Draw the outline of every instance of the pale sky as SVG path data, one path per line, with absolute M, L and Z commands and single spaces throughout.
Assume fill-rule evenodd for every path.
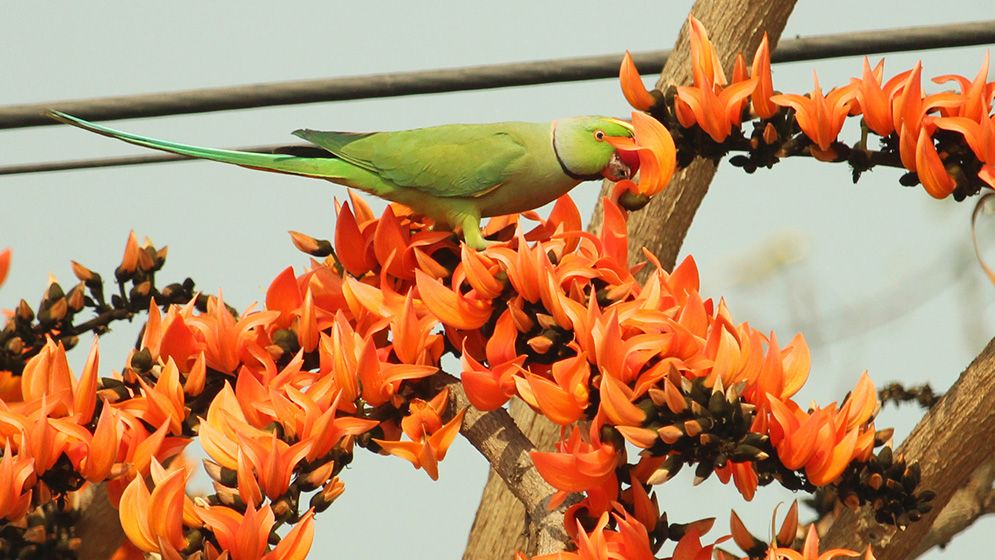
M 945 389 L 995 333 L 995 291 L 970 257 L 969 218 L 973 202 L 934 201 L 923 190 L 898 186 L 899 171 L 879 168 L 852 186 L 847 168 L 803 159 L 749 175 L 723 164 L 683 246 L 699 262 L 705 297 L 725 297 L 735 319 L 778 334 L 785 341 L 803 327 L 813 350 L 813 371 L 799 402 L 839 400 L 865 368 L 879 385 L 893 380 Z M 5 2 L 0 20 L 0 105 L 313 78 L 534 60 L 670 48 L 691 1 L 603 3 L 584 1 L 473 3 L 448 0 L 430 3 L 234 2 Z M 108 276 L 119 260 L 129 229 L 171 248 L 163 279 L 193 277 L 205 293 L 223 289 L 226 301 L 242 309 L 261 299 L 270 280 L 289 263 L 301 269 L 308 261 L 290 245 L 287 229 L 330 238 L 333 226 L 332 196 L 345 197 L 344 189 L 325 183 L 204 162 L 1 177 L 0 245 L 14 248 L 12 273 L 0 291 L 0 308 L 12 308 L 22 296 L 35 304 L 52 272 L 67 286 L 73 283 L 68 260 L 74 259 Z M 444 123 L 550 119 L 577 114 L 629 115 L 615 80 L 351 102 L 327 103 L 115 122 L 111 126 L 175 141 L 221 147 L 294 141 L 289 132 L 300 127 L 355 131 L 410 128 Z M 343 477 L 347 492 L 319 520 L 312 558 L 459 558 L 487 475 L 485 462 L 461 439 L 442 464 L 438 483 L 400 459 L 361 452 Z M 919 0 L 899 3 L 840 0 L 798 3 L 783 38 L 871 29 L 995 19 L 995 8 L 986 0 L 936 3 Z M 765 536 L 774 505 L 793 496 L 770 486 L 748 505 L 713 479 L 698 489 L 681 477 L 657 490 L 672 522 L 717 515 L 713 539 L 725 530 L 729 507 L 734 507 L 758 535 Z M 0 131 L 0 165 L 140 153 L 141 149 L 63 126 Z M 841 85 L 861 71 L 859 57 L 776 65 L 775 88 L 802 94 L 810 89 L 813 68 L 824 86 Z M 923 59 L 926 76 L 953 73 L 975 76 L 986 47 L 887 55 L 888 77 Z M 947 548 L 925 558 L 959 558 L 989 550 L 994 521 L 986 518 Z M 138 329 L 126 324 L 101 341 L 103 375 L 119 367 Z M 878 425 L 895 425 L 903 438 L 920 414 L 910 407 L 883 409 Z M 599 186 L 587 183 L 573 193 L 589 215 Z M 788 251 L 793 262 L 772 270 L 773 253 Z

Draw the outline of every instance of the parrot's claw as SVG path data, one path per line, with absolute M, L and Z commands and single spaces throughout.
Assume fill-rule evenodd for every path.
M 478 251 L 482 251 L 491 245 L 495 243 L 484 239 L 480 227 L 480 217 L 469 215 L 463 217 L 461 225 L 464 241 L 466 245 Z

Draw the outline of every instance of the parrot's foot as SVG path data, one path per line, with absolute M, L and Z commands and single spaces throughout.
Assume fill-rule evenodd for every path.
M 487 247 L 496 243 L 484 239 L 480 227 L 480 218 L 472 215 L 462 217 L 461 226 L 464 239 L 464 243 L 468 246 L 478 251 L 486 249 Z

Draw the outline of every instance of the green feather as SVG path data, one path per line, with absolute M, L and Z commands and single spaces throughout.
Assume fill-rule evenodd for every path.
M 194 158 L 206 159 L 255 169 L 328 179 L 344 178 L 348 167 L 338 160 L 327 158 L 306 158 L 277 154 L 267 154 L 207 148 L 165 141 L 120 131 L 83 120 L 58 111 L 49 111 L 49 116 L 59 121 L 103 135 L 141 146 L 165 151 Z
M 524 136 L 548 137 L 550 125 L 534 123 L 497 123 L 484 125 L 449 125 L 395 132 L 362 134 L 305 130 L 297 130 L 294 134 L 327 150 L 338 157 L 375 174 L 398 187 L 416 189 L 438 197 L 471 197 L 486 192 L 507 180 L 511 171 L 521 166 L 528 153 Z

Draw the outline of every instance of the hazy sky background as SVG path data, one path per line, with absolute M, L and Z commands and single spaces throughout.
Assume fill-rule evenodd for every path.
M 893 380 L 945 389 L 995 333 L 994 291 L 970 258 L 969 217 L 974 202 L 933 201 L 923 190 L 899 187 L 897 170 L 879 169 L 852 186 L 847 167 L 802 159 L 750 176 L 723 164 L 683 246 L 699 262 L 705 297 L 725 297 L 735 318 L 788 339 L 803 328 L 813 350 L 813 371 L 799 402 L 817 398 L 824 403 L 841 398 L 866 368 L 879 385 Z M 472 3 L 449 0 L 429 3 L 235 2 L 4 2 L 0 11 L 0 101 L 2 105 L 279 81 L 661 49 L 671 47 L 691 1 L 599 3 L 585 1 Z M 289 263 L 302 268 L 308 260 L 293 248 L 285 232 L 290 229 L 330 238 L 333 226 L 332 196 L 345 197 L 345 190 L 327 183 L 202 162 L 1 177 L 0 245 L 14 248 L 13 268 L 0 294 L 0 307 L 12 308 L 22 296 L 35 304 L 51 271 L 67 286 L 73 283 L 68 260 L 76 260 L 108 276 L 119 261 L 129 229 L 171 249 L 163 280 L 193 276 L 200 290 L 213 294 L 223 288 L 226 301 L 240 308 L 262 299 L 268 282 Z M 444 123 L 548 119 L 577 114 L 629 115 L 615 80 L 364 101 L 317 104 L 116 122 L 110 126 L 182 142 L 221 147 L 295 141 L 288 132 L 301 127 L 337 130 L 403 129 Z M 348 492 L 319 518 L 313 558 L 457 558 L 461 554 L 486 474 L 486 465 L 464 441 L 458 439 L 435 482 L 400 459 L 361 453 L 343 477 Z M 992 2 L 799 2 L 783 37 L 995 18 Z M 720 517 L 713 538 L 725 530 L 729 507 L 735 507 L 756 534 L 766 536 L 772 508 L 792 495 L 768 486 L 748 505 L 713 479 L 696 490 L 684 476 L 657 490 L 672 522 L 710 515 Z M 0 164 L 146 153 L 138 148 L 63 126 L 0 131 Z M 812 68 L 824 86 L 841 85 L 861 72 L 859 57 L 778 65 L 774 69 L 775 88 L 800 93 L 810 90 Z M 974 77 L 986 47 L 886 55 L 888 77 L 923 59 L 926 77 L 953 72 Z M 988 518 L 932 558 L 957 558 L 991 549 Z M 101 342 L 103 375 L 120 366 L 138 325 L 121 325 Z M 909 406 L 884 408 L 878 425 L 895 425 L 903 438 L 921 413 Z M 590 183 L 575 190 L 575 198 L 589 214 L 599 186 Z

